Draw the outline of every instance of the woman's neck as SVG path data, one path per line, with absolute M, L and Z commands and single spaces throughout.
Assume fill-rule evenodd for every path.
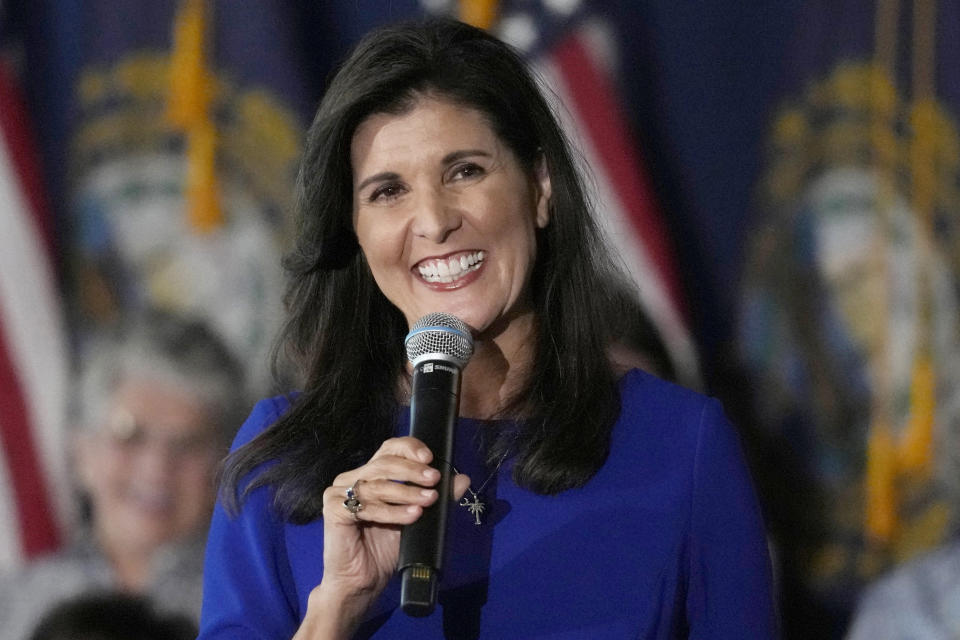
M 474 354 L 464 370 L 460 398 L 460 416 L 487 419 L 500 416 L 526 385 L 530 375 L 536 339 L 536 325 L 532 311 L 513 318 L 502 327 L 493 327 L 475 338 Z

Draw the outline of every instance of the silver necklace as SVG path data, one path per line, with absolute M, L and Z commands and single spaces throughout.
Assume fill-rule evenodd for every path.
M 480 495 L 489 482 L 496 476 L 509 452 L 509 450 L 502 455 L 493 471 L 480 486 L 475 492 L 469 485 L 467 490 L 471 497 L 464 496 L 459 502 L 458 505 L 467 509 L 470 514 L 474 516 L 474 524 L 479 527 L 482 523 L 481 516 L 487 509 L 487 503 L 480 499 Z M 452 467 L 455 473 L 459 473 L 456 467 Z

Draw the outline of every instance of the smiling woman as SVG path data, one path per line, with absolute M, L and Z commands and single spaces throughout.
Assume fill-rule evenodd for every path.
M 461 318 L 482 339 L 498 319 L 502 328 L 493 339 L 502 354 L 517 351 L 505 342 L 519 343 L 533 339 L 533 308 L 529 286 L 537 252 L 536 232 L 549 223 L 550 180 L 541 157 L 534 171 L 525 171 L 510 148 L 501 142 L 481 112 L 428 94 L 413 96 L 402 114 L 373 114 L 358 127 L 351 143 L 353 175 L 358 184 L 354 196 L 354 225 L 359 244 L 378 288 L 404 316 L 409 326 L 429 312 L 443 311 Z M 481 373 L 476 363 L 470 373 Z
M 45 611 L 58 603 L 92 591 L 113 590 L 143 595 L 165 611 L 175 611 L 195 621 L 199 618 L 203 546 L 215 495 L 215 466 L 225 454 L 237 418 L 245 408 L 242 370 L 218 336 L 201 321 L 164 312 L 145 312 L 115 332 L 109 332 L 87 345 L 75 394 L 73 465 L 88 512 L 82 525 L 64 549 L 27 566 L 21 572 L 0 577 L 0 639 L 22 640 Z
M 296 248 L 287 258 L 289 317 L 282 344 L 301 374 L 301 391 L 261 402 L 241 429 L 227 462 L 208 546 L 200 638 L 325 638 L 360 637 L 769 638 L 776 632 L 763 524 L 736 437 L 717 402 L 623 364 L 643 359 L 625 339 L 644 316 L 593 218 L 565 138 L 531 74 L 515 51 L 484 32 L 448 19 L 389 26 L 365 37 L 332 81 L 310 128 L 298 185 L 299 231 Z M 422 316 L 435 311 L 459 317 L 473 334 L 474 354 L 464 368 L 453 460 L 441 460 L 410 433 L 411 374 L 404 357 L 404 335 Z M 455 467 L 449 493 L 461 503 L 448 522 L 446 559 L 439 585 L 439 609 L 421 619 L 401 614 L 397 565 L 401 531 L 447 492 L 431 462 Z

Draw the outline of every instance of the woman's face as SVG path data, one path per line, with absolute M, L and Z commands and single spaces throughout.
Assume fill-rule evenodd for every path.
M 480 111 L 440 99 L 423 97 L 405 114 L 373 114 L 360 124 L 352 138 L 351 157 L 354 180 L 354 224 L 359 243 L 379 288 L 404 315 L 410 325 L 428 312 L 443 311 L 459 317 L 477 332 L 483 332 L 500 318 L 510 319 L 529 308 L 528 285 L 536 254 L 536 229 L 547 225 L 550 181 L 542 165 L 534 177 L 523 170 L 514 154 L 496 135 Z
M 214 470 L 219 455 L 211 416 L 197 396 L 181 387 L 153 380 L 133 378 L 122 382 L 112 397 L 104 424 L 94 432 L 81 435 L 78 445 L 78 471 L 92 502 L 94 528 L 101 542 L 107 546 L 116 545 L 146 553 L 161 545 L 197 533 L 209 519 L 214 499 Z

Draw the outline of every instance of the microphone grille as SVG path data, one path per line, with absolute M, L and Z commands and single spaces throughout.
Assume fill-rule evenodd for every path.
M 409 361 L 415 364 L 423 356 L 431 354 L 452 359 L 462 368 L 473 354 L 473 340 L 469 329 L 463 321 L 449 313 L 435 312 L 421 317 L 413 326 L 404 341 Z

